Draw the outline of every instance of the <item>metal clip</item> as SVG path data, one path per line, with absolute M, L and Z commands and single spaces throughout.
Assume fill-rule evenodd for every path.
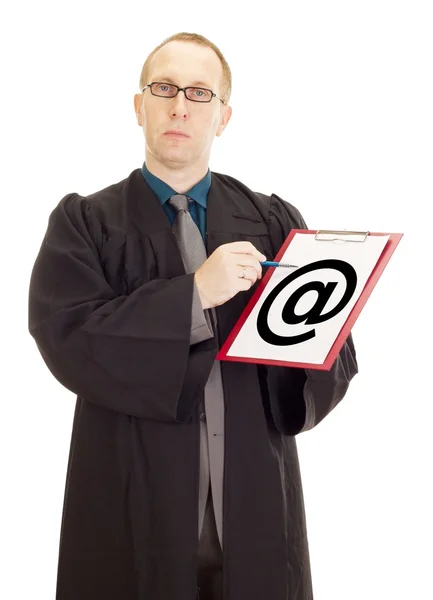
M 365 242 L 365 241 L 370 233 L 369 231 L 365 231 L 367 232 L 340 230 L 342 231 L 334 230 L 318 230 L 315 235 L 315 240 L 320 241 L 332 241 L 355 242 Z M 364 236 L 363 240 L 344 239 L 336 238 L 337 237 L 321 239 L 318 236 L 320 235 L 341 235 L 345 236 L 352 235 L 357 235 Z

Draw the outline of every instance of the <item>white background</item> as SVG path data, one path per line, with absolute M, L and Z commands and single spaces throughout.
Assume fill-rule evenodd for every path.
M 144 161 L 144 140 L 132 106 L 146 55 L 167 36 L 180 31 L 200 32 L 216 43 L 224 52 L 233 72 L 232 120 L 221 138 L 216 138 L 210 169 L 232 175 L 259 192 L 276 193 L 299 208 L 309 227 L 398 232 L 405 234 L 353 330 L 360 370 L 343 402 L 317 428 L 298 437 L 311 555 L 315 600 L 384 600 L 433 599 L 432 562 L 432 363 L 431 286 L 432 234 L 431 219 L 433 146 L 432 37 L 431 2 L 393 0 L 266 2 L 257 11 L 251 2 L 92 2 L 40 2 L 3 5 L 1 16 L 1 233 L 2 373 L 0 542 L 2 558 L 0 596 L 3 600 L 53 599 L 65 478 L 75 397 L 55 380 L 45 366 L 27 329 L 27 296 L 30 273 L 52 209 L 69 192 L 89 194 L 126 177 Z

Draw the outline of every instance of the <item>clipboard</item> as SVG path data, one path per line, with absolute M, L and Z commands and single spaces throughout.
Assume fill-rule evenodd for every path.
M 387 241 L 358 298 L 344 322 L 323 363 L 301 362 L 295 362 L 288 360 L 276 360 L 269 358 L 263 358 L 231 355 L 228 354 L 233 344 L 261 296 L 275 269 L 281 269 L 285 267 L 268 267 L 268 270 L 261 280 L 238 320 L 217 354 L 216 359 L 235 362 L 241 362 L 323 370 L 329 370 L 335 361 L 352 328 L 388 263 L 403 235 L 402 233 L 389 233 L 362 231 L 332 230 L 316 230 L 292 229 L 275 257 L 274 262 L 280 262 L 286 251 L 296 234 L 314 234 L 314 241 L 318 243 L 363 243 L 370 236 L 389 236 Z

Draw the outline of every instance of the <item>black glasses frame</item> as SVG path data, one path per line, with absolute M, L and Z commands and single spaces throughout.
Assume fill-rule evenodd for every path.
M 157 97 L 172 98 L 176 97 L 179 92 L 183 91 L 186 99 L 193 102 L 202 103 L 210 103 L 215 96 L 218 99 L 225 105 L 225 101 L 218 97 L 211 89 L 194 86 L 189 86 L 184 88 L 180 88 L 180 87 L 174 84 L 166 82 L 151 82 L 142 88 L 141 91 L 142 93 L 147 88 L 149 88 L 152 94 Z M 177 93 L 173 96 L 162 96 L 153 92 L 152 87 L 154 84 L 158 84 L 167 85 L 177 88 Z M 194 100 L 186 96 L 186 89 L 198 89 L 207 91 L 211 93 L 211 98 L 208 100 Z

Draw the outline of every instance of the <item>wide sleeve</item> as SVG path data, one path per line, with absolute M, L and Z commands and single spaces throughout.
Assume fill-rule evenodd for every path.
M 51 213 L 45 235 L 31 274 L 29 290 L 29 329 L 47 366 L 59 382 L 78 396 L 108 409 L 150 420 L 180 422 L 188 421 L 201 397 L 217 350 L 214 338 L 197 343 L 192 316 L 200 308 L 195 302 L 193 310 L 194 273 L 168 279 L 154 279 L 140 286 L 128 295 L 118 296 L 104 275 L 93 234 L 98 225 L 88 202 L 76 194 L 67 194 Z
M 272 416 L 275 424 L 281 433 L 288 435 L 294 435 L 311 429 L 323 420 L 339 403 L 344 397 L 347 391 L 351 380 L 358 372 L 358 367 L 352 335 L 350 332 L 330 371 L 274 366 L 266 366 L 267 385 Z M 272 193 L 270 205 L 269 226 L 272 245 L 276 254 L 288 235 L 291 229 L 308 229 L 303 217 L 295 207 Z

